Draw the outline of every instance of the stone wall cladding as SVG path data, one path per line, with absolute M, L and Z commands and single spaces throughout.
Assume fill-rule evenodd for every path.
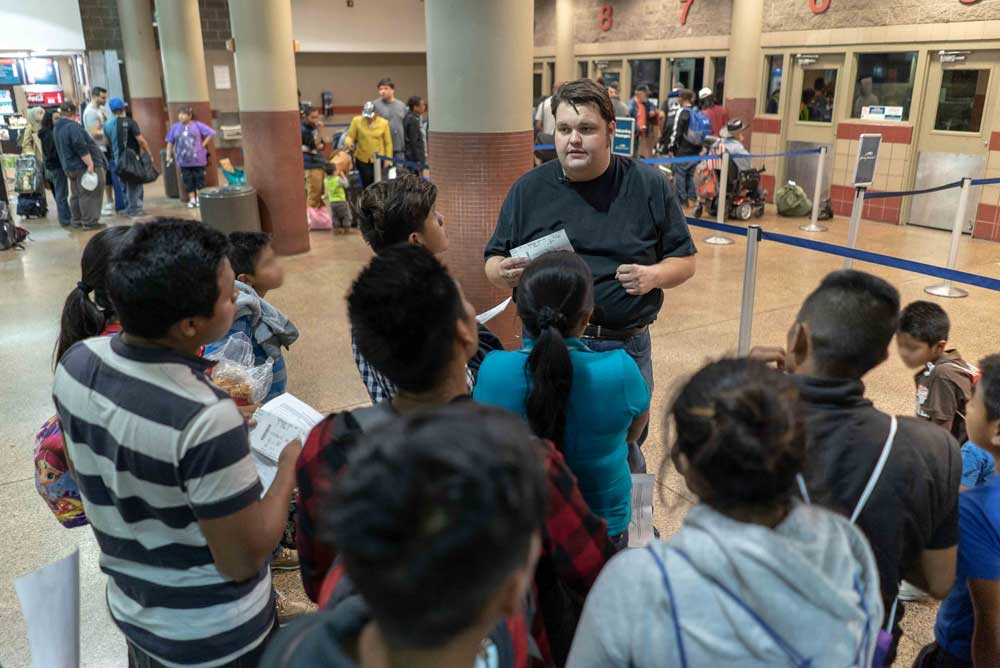
M 536 47 L 555 46 L 555 8 L 556 0 L 535 0 L 534 7 L 534 44 Z
M 117 12 L 116 0 L 79 0 L 79 4 L 84 35 L 85 45 L 88 51 L 116 49 L 122 50 L 122 40 Z
M 955 0 L 890 0 L 879 3 L 871 0 L 832 0 L 830 7 L 824 14 L 814 14 L 809 8 L 807 0 L 764 0 L 763 32 L 776 32 L 798 30 L 815 30 L 911 24 L 943 23 L 1000 19 L 1000 0 L 984 0 L 972 5 L 965 5 Z
M 728 35 L 731 28 L 731 2 L 724 0 L 694 0 L 689 12 L 686 26 L 679 25 L 683 3 L 678 0 L 576 0 L 574 12 L 574 43 L 593 43 L 650 40 L 657 40 L 696 35 Z M 555 0 L 535 0 L 535 46 L 553 46 L 555 42 Z M 599 26 L 601 9 L 605 4 L 611 5 L 613 13 L 613 26 L 608 32 L 602 31 Z

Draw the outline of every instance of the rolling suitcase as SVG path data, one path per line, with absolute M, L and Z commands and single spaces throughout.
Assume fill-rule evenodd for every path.
M 16 210 L 18 215 L 23 218 L 44 218 L 47 214 L 47 205 L 44 191 L 39 193 L 20 193 L 17 197 L 17 206 Z
M 43 181 L 43 175 L 35 155 L 31 154 L 26 154 L 18 157 L 15 164 L 15 172 L 14 189 L 16 193 L 37 193 L 42 191 L 44 186 Z

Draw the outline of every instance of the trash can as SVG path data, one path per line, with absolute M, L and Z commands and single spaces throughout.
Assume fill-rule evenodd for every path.
M 168 167 L 167 158 L 167 153 L 166 149 L 161 149 L 161 159 L 162 173 L 164 181 L 164 188 L 166 197 L 176 199 L 180 199 L 180 194 L 178 182 L 178 173 L 176 163 L 171 163 Z
M 261 225 L 256 190 L 252 187 L 244 185 L 234 186 L 226 186 L 206 188 L 199 191 L 199 199 L 202 222 L 226 234 L 236 231 L 261 232 Z

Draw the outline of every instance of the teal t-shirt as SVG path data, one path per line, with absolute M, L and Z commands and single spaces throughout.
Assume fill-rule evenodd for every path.
M 568 339 L 573 370 L 573 381 L 570 393 L 563 453 L 567 463 L 577 478 L 581 493 L 593 512 L 607 520 L 609 535 L 617 535 L 627 530 L 631 516 L 631 475 L 627 460 L 627 432 L 634 419 L 649 409 L 650 392 L 636 364 L 625 350 L 594 352 L 578 339 Z M 524 349 L 517 351 L 493 351 L 486 356 L 480 368 L 474 392 L 475 401 L 501 407 L 526 417 L 526 400 L 531 387 L 526 368 L 533 341 L 526 340 Z

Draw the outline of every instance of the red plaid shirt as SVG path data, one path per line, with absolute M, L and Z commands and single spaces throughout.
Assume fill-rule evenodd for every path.
M 565 587 L 582 601 L 586 596 L 603 566 L 613 553 L 612 545 L 608 540 L 605 520 L 591 512 L 580 492 L 576 479 L 561 454 L 549 442 L 538 439 L 544 454 L 549 486 L 546 523 L 543 527 L 542 555 L 550 560 L 556 576 Z M 357 422 L 348 412 L 329 416 L 311 431 L 297 465 L 297 480 L 298 486 L 296 539 L 304 588 L 311 601 L 318 601 L 323 582 L 337 555 L 336 547 L 317 536 L 317 520 L 334 481 L 346 465 L 347 456 L 361 432 Z M 551 657 L 547 636 L 541 614 L 536 614 L 532 631 L 545 657 Z

